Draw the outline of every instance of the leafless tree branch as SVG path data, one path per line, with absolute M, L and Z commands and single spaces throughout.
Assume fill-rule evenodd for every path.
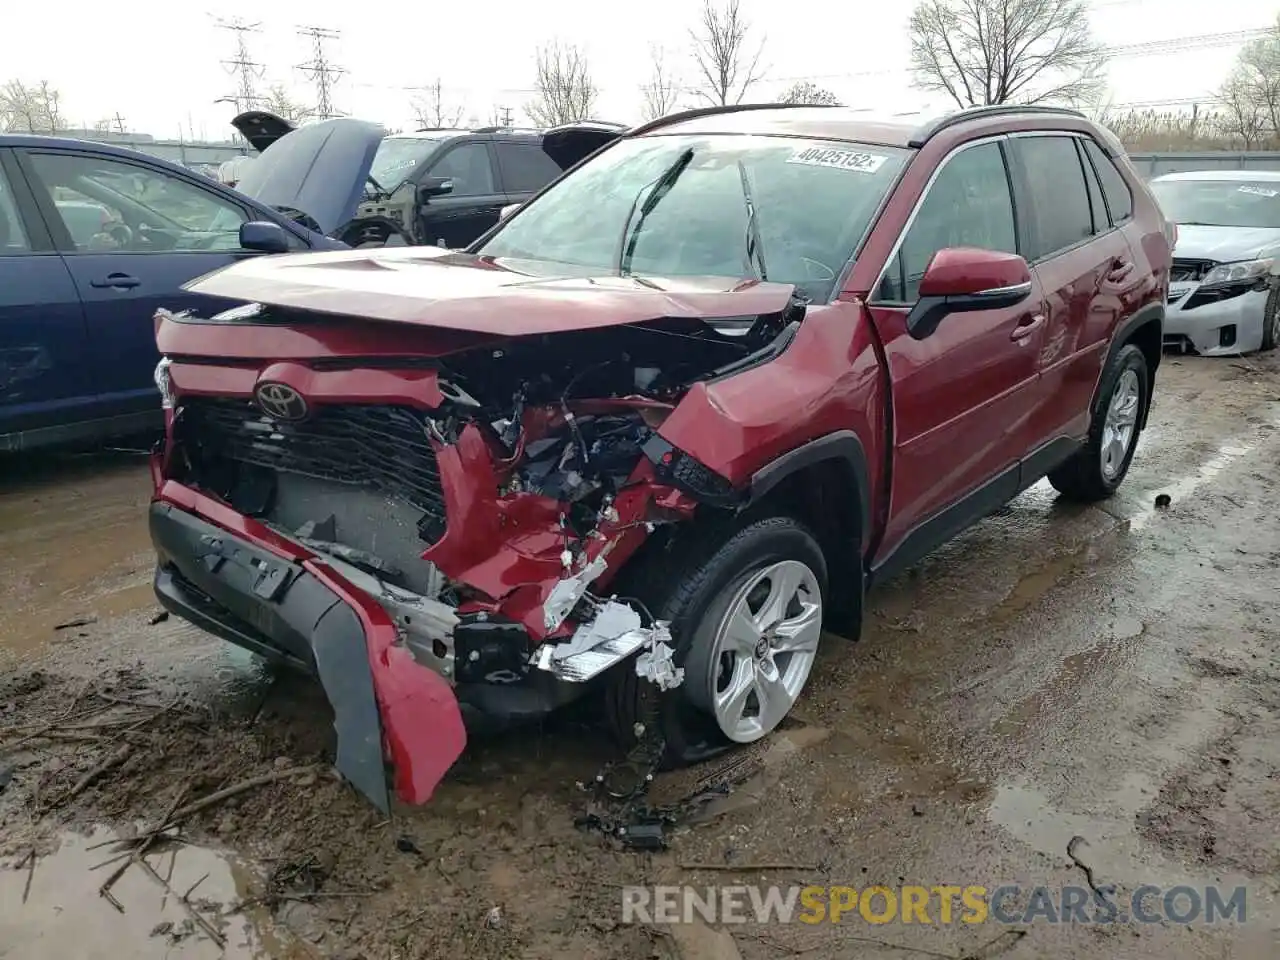
M 911 60 L 918 88 L 944 93 L 960 107 L 1011 102 L 1083 104 L 1096 100 L 1104 85 L 1105 50 L 1093 40 L 1084 0 L 919 0 L 910 18 Z
M 536 125 L 548 127 L 590 118 L 597 94 L 586 56 L 575 46 L 555 43 L 538 48 L 536 56 L 537 75 L 535 80 L 536 98 L 526 106 L 526 111 Z
M 645 120 L 653 120 L 671 113 L 676 109 L 680 90 L 675 77 L 666 63 L 664 49 L 658 45 L 651 45 L 651 72 L 649 80 L 641 86 L 643 101 L 643 115 Z
M 751 26 L 740 10 L 739 0 L 724 0 L 723 7 L 715 6 L 715 0 L 705 0 L 698 29 L 690 31 L 694 58 L 699 74 L 699 95 L 711 104 L 720 106 L 741 103 L 748 89 L 764 76 L 760 64 L 765 41 L 755 44 L 750 41 Z
M 1219 100 L 1225 114 L 1227 127 L 1248 149 L 1273 144 L 1280 138 L 1280 18 L 1267 36 L 1251 42 L 1242 49 L 1232 70 L 1219 93 Z
M 437 77 L 433 84 L 426 87 L 423 95 L 413 99 L 410 104 L 413 118 L 419 127 L 430 129 L 457 128 L 461 123 L 465 110 L 463 105 L 447 106 L 443 92 L 442 80 Z

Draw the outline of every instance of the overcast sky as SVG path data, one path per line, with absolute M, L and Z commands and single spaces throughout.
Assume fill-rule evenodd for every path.
M 701 0 L 650 0 L 628 4 L 583 0 L 399 3 L 388 0 L 273 0 L 266 2 L 116 0 L 67 8 L 35 3 L 7 4 L 0 42 L 0 79 L 49 80 L 62 92 L 66 119 L 76 126 L 121 113 L 128 128 L 161 136 L 224 137 L 234 109 L 214 101 L 235 91 L 236 82 L 220 61 L 234 57 L 235 35 L 216 26 L 218 17 L 262 24 L 248 39 L 250 55 L 266 69 L 260 87 L 280 81 L 300 99 L 314 101 L 314 91 L 295 66 L 311 58 L 312 50 L 297 30 L 301 24 L 340 30 L 340 38 L 327 44 L 329 58 L 346 69 L 333 90 L 337 110 L 397 127 L 410 127 L 412 89 L 442 79 L 447 100 L 484 122 L 495 104 L 511 106 L 519 119 L 532 94 L 535 47 L 554 39 L 585 49 L 600 93 L 595 114 L 602 119 L 639 120 L 642 85 L 649 71 L 649 44 L 661 44 L 688 86 L 695 82 L 687 30 L 696 23 Z M 740 0 L 758 42 L 763 39 L 766 79 L 746 99 L 767 100 L 796 78 L 807 78 L 832 90 L 850 105 L 894 111 L 946 106 L 913 90 L 906 68 L 908 0 Z M 1276 0 L 1092 0 L 1094 34 L 1101 43 L 1116 46 L 1266 27 L 1277 14 Z M 1110 69 L 1111 95 L 1116 103 L 1185 100 L 1207 96 L 1220 84 L 1237 51 L 1231 46 L 1113 59 Z

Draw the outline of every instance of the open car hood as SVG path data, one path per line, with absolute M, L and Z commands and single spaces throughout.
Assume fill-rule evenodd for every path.
M 298 127 L 274 139 L 246 171 L 236 187 L 240 192 L 266 205 L 280 210 L 305 214 L 322 234 L 330 235 L 353 217 L 365 193 L 365 186 L 377 148 L 386 134 L 385 129 L 375 123 L 347 118 L 336 118 Z M 269 114 L 256 114 L 260 118 L 273 116 Z M 246 122 L 247 129 L 255 128 Z
M 622 136 L 628 129 L 625 125 L 598 121 L 580 121 L 549 129 L 543 133 L 542 150 L 563 170 L 567 170 L 597 150 Z
M 642 323 L 667 318 L 705 318 L 752 317 L 780 312 L 788 306 L 794 293 L 793 285 L 719 277 L 646 278 L 610 275 L 591 277 L 534 277 L 488 258 L 431 247 L 399 247 L 246 259 L 188 283 L 183 289 L 200 294 L 285 308 L 500 337 L 528 336 Z
M 295 125 L 289 121 L 274 114 L 264 111 L 247 111 L 236 116 L 231 122 L 232 126 L 260 153 L 264 151 L 276 141 L 296 129 Z

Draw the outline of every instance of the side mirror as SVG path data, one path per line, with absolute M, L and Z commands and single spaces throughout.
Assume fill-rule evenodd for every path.
M 513 203 L 502 207 L 499 214 L 499 221 L 504 220 L 519 209 L 523 205 L 520 203 Z
M 453 189 L 452 179 L 441 177 L 426 177 L 420 182 L 417 195 L 420 203 L 427 203 L 431 198 L 451 193 Z
M 287 231 L 278 224 L 267 221 L 251 221 L 241 224 L 239 230 L 239 245 L 244 249 L 274 254 L 288 252 L 291 248 Z
M 947 248 L 937 252 L 927 266 L 919 287 L 919 298 L 907 319 L 907 330 L 914 339 L 921 340 L 931 335 L 946 316 L 951 313 L 1007 308 L 1017 305 L 1029 297 L 1032 290 L 1030 270 L 1025 260 L 1020 255 L 975 248 Z

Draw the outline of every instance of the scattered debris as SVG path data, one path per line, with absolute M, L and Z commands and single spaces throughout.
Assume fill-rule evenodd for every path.
M 496 929 L 502 927 L 504 920 L 503 913 L 500 907 L 495 905 L 488 911 L 485 921 L 485 927 L 492 929 Z
M 680 869 L 691 871 L 752 872 L 775 872 L 784 871 L 815 872 L 819 869 L 817 865 L 805 863 L 762 863 L 728 864 L 698 863 L 679 863 Z
M 53 629 L 59 631 L 90 625 L 97 621 L 96 615 L 86 615 L 73 618 L 64 622 L 56 624 Z
M 1074 835 L 1067 845 L 1067 855 L 1084 874 L 1090 889 L 1099 896 L 1105 896 L 1112 888 L 1101 888 L 1096 884 L 1092 868 L 1077 857 L 1075 850 L 1081 844 L 1088 846 L 1088 841 L 1080 835 Z
M 149 620 L 149 625 L 154 626 L 165 622 L 169 619 L 170 613 L 166 610 L 162 610 L 153 615 Z
M 124 763 L 133 753 L 133 746 L 126 744 L 115 751 L 84 774 L 71 788 L 58 798 L 50 803 L 42 812 L 47 812 L 72 800 L 90 786 L 93 782 L 113 768 Z

